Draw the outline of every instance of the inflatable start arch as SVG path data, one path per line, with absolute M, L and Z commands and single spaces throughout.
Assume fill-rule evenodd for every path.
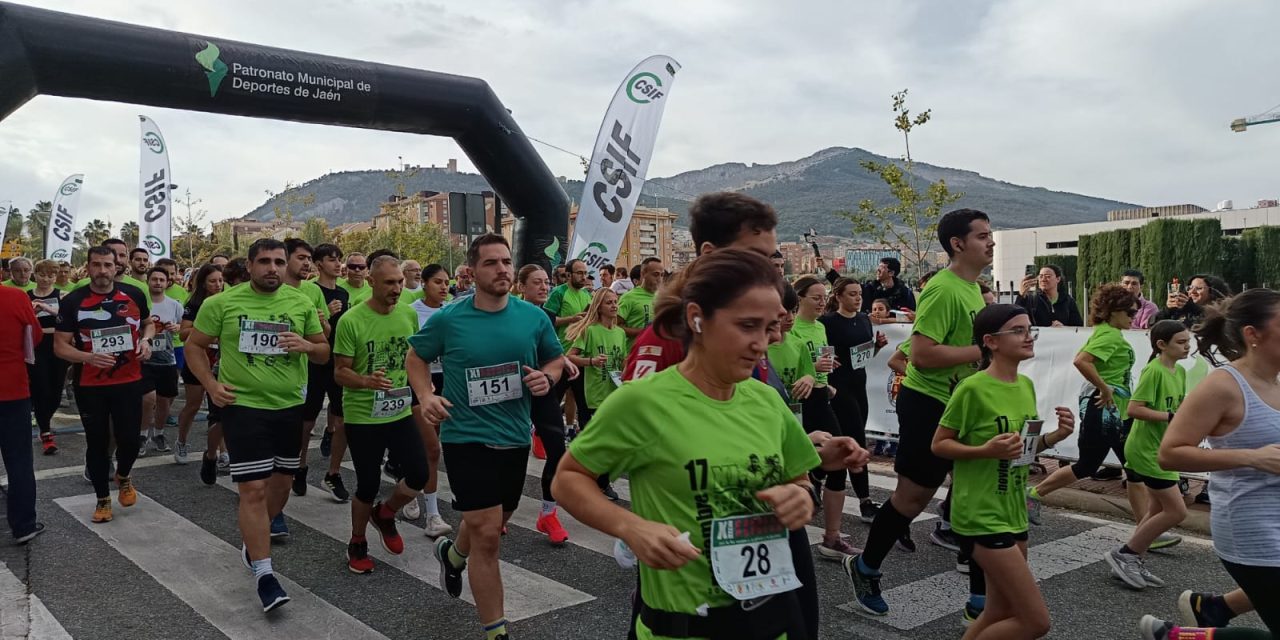
M 517 265 L 530 262 L 559 263 L 566 250 L 569 198 L 487 83 L 479 79 L 312 54 L 126 24 L 0 2 L 0 121 L 37 95 L 56 95 L 261 118 L 452 137 L 516 215 L 514 251 Z

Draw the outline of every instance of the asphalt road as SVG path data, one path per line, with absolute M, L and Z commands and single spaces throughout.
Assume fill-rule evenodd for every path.
M 400 525 L 407 542 L 406 555 L 394 560 L 377 548 L 373 574 L 356 576 L 345 569 L 345 541 L 349 531 L 349 506 L 335 503 L 320 486 L 322 459 L 313 447 L 311 485 L 306 497 L 292 497 L 286 511 L 293 536 L 273 546 L 273 564 L 295 601 L 269 617 L 260 613 L 251 578 L 239 563 L 235 494 L 224 477 L 215 487 L 200 484 L 197 464 L 175 465 L 167 453 L 143 457 L 133 476 L 144 499 L 131 509 L 116 508 L 113 523 L 91 525 L 92 489 L 81 476 L 84 443 L 73 408 L 64 408 L 56 421 L 61 451 L 53 456 L 36 455 L 40 517 L 49 530 L 29 546 L 0 546 L 0 631 L 5 637 L 109 639 L 300 638 L 483 638 L 472 604 L 449 598 L 439 589 L 429 541 L 411 522 Z M 1045 525 L 1031 530 L 1031 559 L 1053 618 L 1052 638 L 1134 638 L 1141 614 L 1176 617 L 1175 596 L 1185 588 L 1220 592 L 1233 586 L 1206 540 L 1189 537 L 1183 545 L 1150 556 L 1149 568 L 1170 583 L 1164 588 L 1130 592 L 1111 577 L 1101 554 L 1125 537 L 1126 523 L 1048 508 Z M 531 461 L 522 505 L 502 545 L 510 632 L 520 639 L 625 638 L 633 573 L 619 567 L 608 553 L 610 541 L 602 535 L 572 527 L 569 545 L 553 549 L 531 524 L 538 507 L 541 461 Z M 823 638 L 959 638 L 967 578 L 954 571 L 954 555 L 927 541 L 936 520 L 936 503 L 911 529 L 919 550 L 914 555 L 895 550 L 885 563 L 883 585 L 892 615 L 874 620 L 852 610 L 853 592 L 838 563 L 818 558 Z M 843 529 L 856 547 L 864 542 L 869 526 L 846 514 Z M 873 476 L 873 497 L 886 500 L 892 478 Z M 203 447 L 203 413 L 191 437 L 193 447 Z M 442 515 L 456 527 L 460 517 L 441 499 Z M 1237 624 L 1261 626 L 1254 616 L 1245 616 Z M 343 469 L 348 488 L 354 488 L 354 473 Z

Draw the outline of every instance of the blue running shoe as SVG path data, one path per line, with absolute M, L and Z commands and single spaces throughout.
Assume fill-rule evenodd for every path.
M 857 563 L 860 556 L 847 556 L 843 562 L 844 570 L 851 580 L 855 589 L 857 602 L 862 610 L 871 615 L 878 616 L 883 616 L 888 613 L 889 607 L 881 595 L 880 580 L 881 576 L 864 574 L 857 568 Z
M 257 591 L 262 603 L 264 613 L 269 612 L 291 601 L 280 584 L 273 574 L 267 574 L 260 577 L 257 582 Z
M 282 512 L 273 517 L 270 524 L 270 537 L 273 539 L 287 537 L 291 534 Z

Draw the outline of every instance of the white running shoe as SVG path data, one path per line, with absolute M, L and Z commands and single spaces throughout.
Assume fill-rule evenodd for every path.
M 416 520 L 421 517 L 421 511 L 420 498 L 416 496 L 401 508 L 399 514 L 402 520 Z
M 174 448 L 173 458 L 176 464 L 187 464 L 189 461 L 189 453 L 187 443 L 178 442 Z
M 432 538 L 437 538 L 453 532 L 453 527 L 446 522 L 439 514 L 428 514 L 426 520 L 425 535 Z

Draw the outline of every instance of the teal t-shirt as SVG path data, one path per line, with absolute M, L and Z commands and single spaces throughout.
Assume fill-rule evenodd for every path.
M 1013 466 L 1012 461 L 987 458 L 955 460 L 953 468 L 951 526 L 956 533 L 967 536 L 1025 532 L 1028 526 L 1025 496 L 1028 466 Z M 983 371 L 961 381 L 956 387 L 939 422 L 940 426 L 957 431 L 957 440 L 965 445 L 980 446 L 997 436 L 1006 433 L 1021 433 L 1026 420 L 1038 418 L 1035 390 L 1030 378 L 1021 374 L 1015 383 L 1002 382 Z
M 555 287 L 550 294 L 544 308 L 554 314 L 559 318 L 574 316 L 587 310 L 591 301 L 591 293 L 584 288 L 575 290 L 566 283 Z M 565 335 L 569 324 L 555 329 L 557 336 L 561 342 L 562 350 L 568 351 L 570 345 Z
M 963 347 L 973 345 L 973 319 L 985 305 L 979 285 L 962 279 L 949 269 L 941 269 L 927 284 L 919 299 L 913 332 L 944 346 Z M 905 386 L 946 403 L 957 384 L 977 371 L 977 362 L 932 369 L 919 368 L 914 362 L 909 362 L 904 382 Z
M 295 288 L 282 285 L 272 294 L 259 293 L 250 284 L 228 288 L 218 295 L 208 297 L 201 307 L 194 322 L 194 328 L 204 334 L 217 339 L 221 347 L 217 380 L 234 387 L 235 405 L 261 409 L 284 409 L 300 405 L 305 401 L 308 376 L 308 358 L 302 353 L 284 353 L 274 346 L 275 325 L 287 325 L 287 330 L 304 337 L 323 333 L 312 302 Z M 241 342 L 242 327 L 249 330 L 245 343 Z
M 816 321 L 808 321 L 796 316 L 794 325 L 790 333 L 790 339 L 797 341 L 800 346 L 806 350 L 813 363 L 817 363 L 820 353 L 820 348 L 829 345 L 825 325 Z M 814 375 L 817 386 L 826 386 L 828 379 L 828 373 L 819 373 L 815 370 Z
M 550 320 L 544 311 L 529 303 L 509 297 L 506 305 L 501 311 L 491 312 L 476 309 L 474 296 L 465 296 L 432 315 L 418 332 L 410 338 L 409 344 L 423 361 L 431 362 L 440 357 L 444 371 L 443 397 L 451 403 L 450 418 L 441 424 L 441 443 L 474 443 L 503 447 L 526 447 L 530 445 L 530 393 L 523 383 L 523 365 L 535 368 L 563 354 Z
M 1172 371 L 1167 370 L 1158 358 L 1151 360 L 1142 370 L 1137 386 L 1130 400 L 1143 403 L 1146 407 L 1163 412 L 1176 412 L 1185 396 L 1186 385 L 1186 370 L 1175 364 Z M 1125 443 L 1124 451 L 1126 459 L 1125 466 L 1144 476 L 1157 479 L 1178 480 L 1180 474 L 1162 469 L 1157 462 L 1158 449 L 1169 423 L 1165 421 L 1148 421 L 1135 419 Z
M 754 496 L 757 491 L 789 482 L 821 464 L 815 449 L 794 416 L 774 389 L 752 378 L 735 384 L 732 398 L 722 402 L 706 396 L 674 366 L 625 385 L 609 397 L 585 430 L 572 442 L 571 455 L 593 474 L 629 475 L 632 509 L 638 516 L 690 533 L 690 543 L 704 553 L 676 571 L 661 571 L 640 565 L 643 600 L 656 609 L 692 614 L 704 603 L 714 608 L 737 602 L 716 584 L 711 572 L 708 535 L 713 519 L 773 512 Z M 639 638 L 655 637 L 645 629 L 640 630 Z
M 386 424 L 409 417 L 411 413 L 410 396 L 405 361 L 408 349 L 408 339 L 418 331 L 417 313 L 410 306 L 397 305 L 387 314 L 378 313 L 366 302 L 352 308 L 344 314 L 334 331 L 334 354 L 352 358 L 352 370 L 361 375 L 371 375 L 381 369 L 391 381 L 394 389 L 384 392 L 363 388 L 343 387 L 344 416 L 348 424 Z
M 593 324 L 587 328 L 579 338 L 573 342 L 570 348 L 579 350 L 579 356 L 590 358 L 604 354 L 608 360 L 604 367 L 588 366 L 582 373 L 587 404 L 590 409 L 598 408 L 617 387 L 614 380 L 620 380 L 626 355 L 626 334 L 618 325 L 608 328 L 601 324 Z

